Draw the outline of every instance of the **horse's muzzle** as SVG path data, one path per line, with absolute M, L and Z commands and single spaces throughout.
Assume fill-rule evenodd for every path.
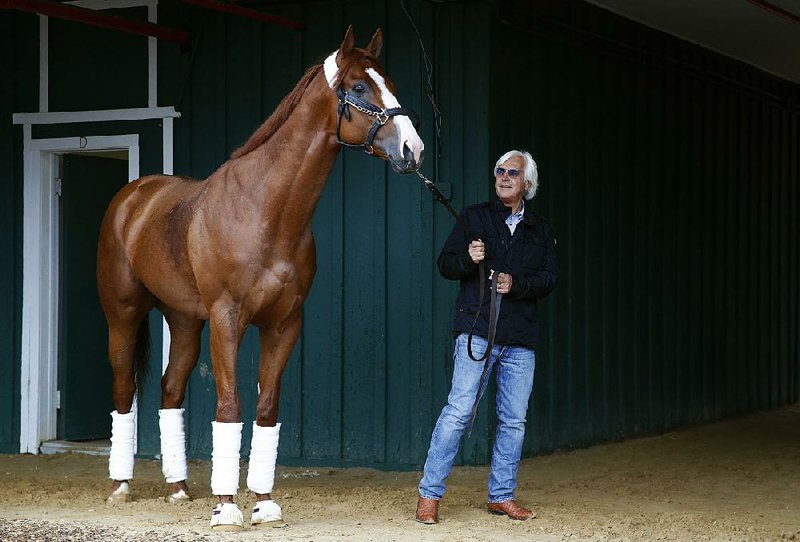
M 395 157 L 389 156 L 389 161 L 393 169 L 396 173 L 405 174 L 416 172 L 421 166 L 424 159 L 424 150 L 420 154 L 420 158 L 419 162 L 416 161 L 412 152 L 404 144 L 404 155 L 402 159 L 396 159 Z

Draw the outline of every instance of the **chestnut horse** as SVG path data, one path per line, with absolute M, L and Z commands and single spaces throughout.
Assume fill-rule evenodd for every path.
M 394 86 L 377 61 L 384 40 L 379 29 L 365 49 L 355 48 L 350 27 L 340 46 L 323 64 L 311 67 L 263 125 L 205 181 L 169 175 L 149 175 L 128 184 L 112 199 L 101 227 L 98 250 L 97 278 L 100 299 L 109 327 L 109 354 L 113 375 L 112 447 L 108 466 L 113 484 L 110 502 L 127 500 L 132 476 L 135 432 L 134 397 L 146 358 L 148 312 L 156 306 L 163 314 L 170 328 L 169 362 L 162 379 L 160 422 L 163 471 L 167 482 L 173 484 L 168 501 L 188 500 L 183 404 L 188 378 L 197 363 L 203 322 L 209 321 L 212 365 L 218 397 L 215 420 L 212 424 L 212 492 L 220 498 L 210 518 L 213 529 L 240 530 L 244 516 L 232 499 L 238 490 L 241 433 L 241 405 L 236 383 L 237 350 L 245 330 L 250 323 L 258 328 L 260 343 L 259 390 L 246 483 L 258 500 L 251 519 L 253 525 L 282 519 L 281 508 L 271 499 L 280 425 L 277 421 L 281 376 L 301 330 L 301 310 L 316 271 L 315 246 L 311 228 L 312 216 L 341 146 L 357 147 L 388 161 L 397 173 L 415 172 L 423 160 L 423 144 L 410 119 L 415 114 L 401 107 L 394 95 Z

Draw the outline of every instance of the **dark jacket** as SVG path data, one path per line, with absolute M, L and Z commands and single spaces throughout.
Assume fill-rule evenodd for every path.
M 530 203 L 526 207 L 523 220 L 518 224 L 512 236 L 505 222 L 511 211 L 499 201 L 474 205 L 466 208 L 460 214 L 473 234 L 484 242 L 486 250 L 484 264 L 486 284 L 481 313 L 474 330 L 476 335 L 486 338 L 488 334 L 488 320 L 490 296 L 488 277 L 491 269 L 512 275 L 512 284 L 510 292 L 503 296 L 496 332 L 495 343 L 499 345 L 512 345 L 534 348 L 538 345 L 539 331 L 537 301 L 550 293 L 556 285 L 558 270 L 554 236 L 550 223 L 532 213 Z M 470 240 L 466 237 L 462 224 L 457 222 L 437 258 L 440 273 L 445 279 L 460 280 L 460 288 L 456 301 L 453 328 L 454 335 L 470 331 L 479 301 L 478 265 L 472 262 L 467 250 Z

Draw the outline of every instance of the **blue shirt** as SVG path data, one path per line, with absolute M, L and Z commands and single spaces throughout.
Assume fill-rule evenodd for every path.
M 517 224 L 523 220 L 525 207 L 524 198 L 521 201 L 520 209 L 517 213 L 513 214 L 506 218 L 505 222 L 509 229 L 512 235 L 514 234 Z

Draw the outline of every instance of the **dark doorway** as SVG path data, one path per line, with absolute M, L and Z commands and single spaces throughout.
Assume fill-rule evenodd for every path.
M 111 153 L 67 154 L 60 156 L 60 224 L 59 343 L 59 364 L 58 368 L 59 400 L 57 438 L 61 440 L 78 441 L 110 438 L 111 429 L 110 412 L 113 408 L 111 396 L 111 372 L 107 357 L 107 326 L 98 298 L 95 275 L 97 244 L 100 224 L 108 204 L 116 192 L 128 182 L 127 152 Z

